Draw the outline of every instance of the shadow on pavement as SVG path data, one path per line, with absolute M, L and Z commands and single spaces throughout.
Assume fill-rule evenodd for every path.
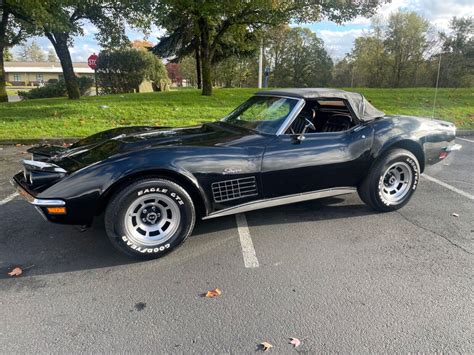
M 7 273 L 12 266 L 19 266 L 27 269 L 25 276 L 43 275 L 93 269 L 138 263 L 140 262 L 124 256 L 111 245 L 105 233 L 102 219 L 98 218 L 95 224 L 83 233 L 73 226 L 58 225 L 46 222 L 42 218 L 35 210 L 24 201 L 20 200 L 15 200 L 0 208 L 0 279 L 8 278 Z M 269 225 L 356 217 L 375 213 L 362 204 L 350 205 L 344 204 L 336 205 L 345 200 L 341 198 L 329 198 L 323 200 L 319 200 L 249 212 L 248 216 L 250 226 L 261 225 Z M 198 238 L 207 234 L 236 228 L 235 219 L 231 216 L 203 221 L 198 222 L 191 238 Z M 176 254 L 172 253 L 164 258 L 169 258 Z

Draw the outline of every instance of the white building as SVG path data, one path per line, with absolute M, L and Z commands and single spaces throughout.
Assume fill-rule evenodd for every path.
M 59 62 L 17 62 L 5 62 L 6 81 L 14 86 L 36 86 L 41 82 L 46 83 L 49 81 L 57 81 L 63 77 L 62 68 Z M 84 62 L 74 62 L 73 65 L 74 71 L 77 76 L 87 76 L 94 77 L 94 71 Z

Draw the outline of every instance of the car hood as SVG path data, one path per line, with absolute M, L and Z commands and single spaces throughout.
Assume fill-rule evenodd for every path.
M 79 141 L 67 148 L 50 146 L 42 146 L 29 149 L 36 160 L 47 160 L 53 162 L 67 171 L 71 172 L 114 156 L 142 150 L 170 146 L 216 146 L 229 144 L 234 141 L 248 135 L 254 135 L 254 132 L 238 127 L 231 126 L 221 122 L 217 122 L 191 127 L 177 128 L 140 126 L 116 128 L 95 134 Z

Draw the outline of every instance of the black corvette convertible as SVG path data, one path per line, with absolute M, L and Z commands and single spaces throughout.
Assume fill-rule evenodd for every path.
M 447 122 L 414 117 L 386 115 L 375 108 L 360 94 L 330 89 L 287 89 L 259 92 L 220 121 L 189 128 L 126 127 L 109 130 L 81 140 L 69 147 L 42 146 L 29 149 L 33 159 L 23 161 L 24 169 L 13 177 L 12 181 L 22 195 L 49 221 L 67 224 L 90 225 L 95 217 L 104 213 L 106 231 L 114 246 L 130 256 L 142 258 L 155 258 L 163 255 L 180 245 L 192 232 L 197 216 L 206 219 L 285 204 L 356 192 L 364 202 L 377 211 L 393 211 L 406 204 L 416 189 L 425 166 L 439 162 L 461 146 L 454 144 L 456 126 Z

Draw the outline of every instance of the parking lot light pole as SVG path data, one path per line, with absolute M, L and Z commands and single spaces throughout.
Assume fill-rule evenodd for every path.
M 259 55 L 259 59 L 258 78 L 258 88 L 261 89 L 262 87 L 263 66 L 263 42 L 262 42 L 260 48 Z

